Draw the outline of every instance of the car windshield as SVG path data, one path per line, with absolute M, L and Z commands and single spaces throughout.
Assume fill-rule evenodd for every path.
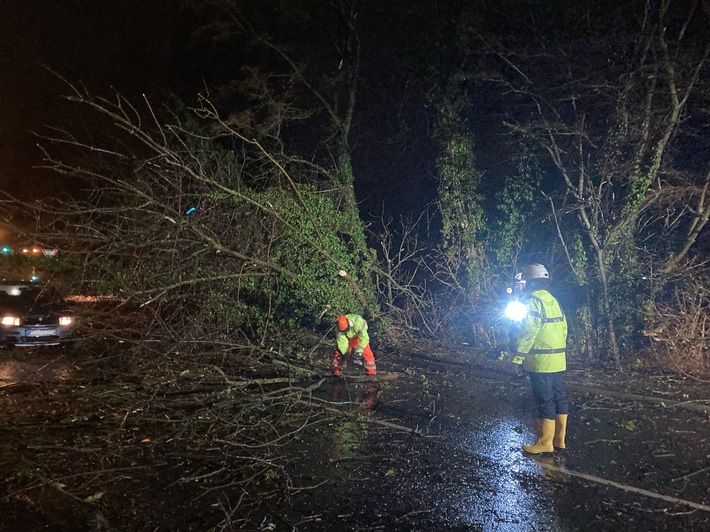
M 56 291 L 50 287 L 38 285 L 20 284 L 0 284 L 0 304 L 20 304 L 24 305 L 43 304 L 52 304 L 61 303 L 62 299 Z

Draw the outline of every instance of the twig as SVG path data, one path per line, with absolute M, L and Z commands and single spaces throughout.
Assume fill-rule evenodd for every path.
M 411 516 L 417 515 L 425 513 L 430 513 L 433 511 L 429 509 L 425 510 L 416 510 L 408 513 L 396 519 L 395 522 L 399 522 L 406 519 Z
M 381 420 L 368 417 L 362 420 L 372 424 L 375 424 L 418 435 L 423 437 L 423 433 L 417 428 L 413 429 L 409 427 Z M 327 411 L 343 417 L 351 417 L 356 414 L 360 414 L 360 409 L 356 409 L 350 412 L 344 412 L 338 409 L 325 406 L 320 407 Z M 299 402 L 310 404 L 302 398 Z
M 683 476 L 672 479 L 671 481 L 674 482 L 681 480 L 687 479 L 694 476 L 702 473 L 706 471 L 710 470 L 710 467 L 706 467 L 704 468 L 696 471 Z
M 671 496 L 661 494 L 647 490 L 605 479 L 591 475 L 570 470 L 565 467 L 546 462 L 538 461 L 539 465 L 544 469 L 554 471 L 571 476 L 598 483 L 604 485 L 618 488 L 628 492 L 634 493 L 657 499 L 663 500 L 675 504 L 679 504 L 706 511 L 710 511 L 710 506 L 703 504 Z

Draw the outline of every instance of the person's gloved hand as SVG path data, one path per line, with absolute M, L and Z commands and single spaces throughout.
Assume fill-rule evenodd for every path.
M 488 355 L 490 359 L 495 360 L 501 361 L 505 359 L 508 354 L 508 352 L 504 349 L 496 348 L 498 349 L 492 349 L 488 351 Z

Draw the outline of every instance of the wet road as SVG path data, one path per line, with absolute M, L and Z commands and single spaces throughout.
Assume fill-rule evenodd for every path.
M 382 356 L 380 368 L 387 372 L 376 387 L 353 378 L 333 381 L 316 391 L 314 417 L 324 420 L 321 407 L 350 414 L 339 419 L 328 415 L 329 423 L 317 422 L 283 448 L 290 478 L 290 505 L 255 508 L 252 530 L 464 530 L 469 531 L 710 530 L 710 419 L 705 411 L 665 407 L 663 402 L 649 403 L 622 399 L 581 386 L 570 386 L 571 409 L 566 453 L 531 458 L 522 454 L 521 445 L 533 440 L 534 412 L 529 382 L 502 371 L 483 370 L 470 363 L 439 364 L 398 354 L 402 364 Z M 13 429 L 41 428 L 49 440 L 67 438 L 72 447 L 90 430 L 96 448 L 124 422 L 128 409 L 104 404 L 109 388 L 101 393 L 97 405 L 103 409 L 78 423 L 72 406 L 53 400 L 53 393 L 30 395 L 40 382 L 76 380 L 82 371 L 75 354 L 54 349 L 41 355 L 28 350 L 4 351 L 0 357 L 0 384 L 11 386 L 13 382 L 31 384 L 6 395 L 6 407 L 16 407 Z M 120 390 L 135 390 L 137 380 L 120 382 Z M 35 412 L 24 412 L 30 396 L 35 398 Z M 7 455 L 7 463 L 19 463 L 16 454 Z M 95 379 L 84 376 L 80 382 L 93 383 Z M 184 496 L 194 500 L 193 492 L 184 491 Z M 141 384 L 151 394 L 151 384 Z M 134 434 L 126 431 L 127 442 Z
M 636 402 L 625 402 L 598 394 L 570 391 L 572 404 L 566 453 L 528 458 L 520 451 L 521 444 L 533 441 L 534 409 L 528 380 L 500 374 L 487 374 L 464 368 L 447 371 L 424 365 L 404 371 L 395 381 L 384 383 L 373 413 L 361 406 L 360 413 L 307 437 L 292 447 L 291 473 L 297 486 L 320 485 L 319 489 L 300 491 L 287 515 L 270 515 L 275 524 L 300 530 L 380 530 L 710 530 L 710 425 L 707 414 L 670 409 Z M 366 396 L 361 384 L 348 385 L 345 396 L 356 406 Z M 389 429 L 371 420 L 416 428 L 422 436 Z
M 66 360 L 61 351 L 47 358 L 46 351 L 39 355 L 35 349 L 18 349 L 0 350 L 0 388 L 21 383 L 28 384 L 33 383 L 62 381 L 70 379 L 74 372 L 73 366 Z

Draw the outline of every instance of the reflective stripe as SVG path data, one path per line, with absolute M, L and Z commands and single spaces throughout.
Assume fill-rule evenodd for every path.
M 529 312 L 528 317 L 522 324 L 516 347 L 516 354 L 521 355 L 527 353 L 524 363 L 524 368 L 529 371 L 537 373 L 548 373 L 566 371 L 566 348 L 567 322 L 563 312 L 557 300 L 546 290 L 538 290 L 529 296 L 528 305 Z
M 541 309 L 541 313 L 534 311 L 529 311 L 529 314 L 541 318 L 541 324 L 552 323 L 560 322 L 565 321 L 564 315 L 559 317 L 553 318 L 547 318 L 546 307 L 542 299 L 536 296 L 532 295 L 531 298 L 537 300 L 540 304 Z

